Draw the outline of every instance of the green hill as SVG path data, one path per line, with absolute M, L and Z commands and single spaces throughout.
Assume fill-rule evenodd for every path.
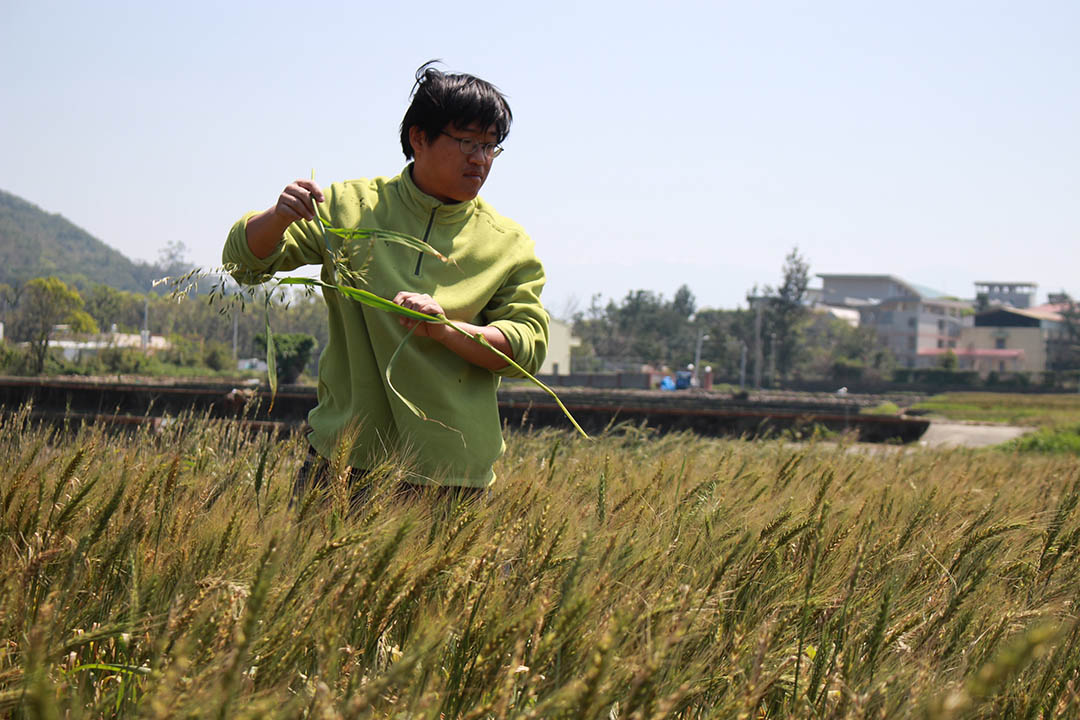
M 117 289 L 139 292 L 149 291 L 153 279 L 161 274 L 155 265 L 134 262 L 58 214 L 51 214 L 12 194 L 0 190 L 0 283 L 18 284 L 35 277 L 54 275 L 78 286 L 84 286 L 90 282 L 102 283 Z

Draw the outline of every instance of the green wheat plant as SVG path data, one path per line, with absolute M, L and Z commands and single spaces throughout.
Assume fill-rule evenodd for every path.
M 1080 461 L 1072 455 L 979 450 L 897 450 L 870 454 L 836 443 L 709 439 L 618 425 L 588 441 L 569 431 L 509 429 L 493 497 L 470 503 L 395 491 L 409 473 L 409 458 L 395 456 L 373 468 L 369 500 L 350 511 L 335 487 L 310 492 L 290 509 L 291 486 L 307 452 L 302 433 L 254 437 L 241 424 L 186 412 L 171 422 L 118 431 L 101 426 L 40 424 L 28 407 L 0 411 L 0 716 L 30 717 L 719 718 L 1067 718 L 1080 716 Z

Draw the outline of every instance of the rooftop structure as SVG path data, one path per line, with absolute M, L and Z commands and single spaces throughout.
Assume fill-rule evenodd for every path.
M 1006 305 L 1016 308 L 1027 308 L 1032 307 L 1038 285 L 1033 282 L 1027 282 L 975 281 L 975 287 L 977 302 L 981 307 L 988 307 L 994 305 Z
M 825 304 L 853 307 L 862 307 L 875 304 L 896 298 L 931 299 L 946 297 L 944 293 L 928 287 L 908 282 L 894 275 L 880 274 L 820 274 L 816 275 L 823 280 L 822 299 Z

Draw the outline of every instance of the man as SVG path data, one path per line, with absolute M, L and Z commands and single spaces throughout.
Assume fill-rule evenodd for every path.
M 537 372 L 546 354 L 549 319 L 539 299 L 546 275 L 523 228 L 498 213 L 478 195 L 509 131 L 512 115 L 504 96 L 488 82 L 466 74 L 444 74 L 428 64 L 418 70 L 411 102 L 400 127 L 401 145 L 409 164 L 397 177 L 345 181 L 323 190 L 314 181 L 298 180 L 287 186 L 270 209 L 244 215 L 231 229 L 223 253 L 224 263 L 237 265 L 234 277 L 244 283 L 260 282 L 275 273 L 310 264 L 321 264 L 323 281 L 334 283 L 333 269 L 315 213 L 316 201 L 323 219 L 333 227 L 393 230 L 420 238 L 449 261 L 386 240 L 344 240 L 329 233 L 331 248 L 356 270 L 366 267 L 361 287 L 400 305 L 432 315 L 442 314 L 471 334 L 478 334 L 531 373 Z M 311 448 L 320 458 L 331 458 L 343 435 L 360 424 L 349 460 L 351 467 L 368 470 L 394 452 L 404 451 L 415 460 L 409 483 L 483 489 L 494 481 L 492 465 L 504 449 L 496 397 L 500 376 L 517 374 L 515 369 L 482 345 L 439 324 L 422 323 L 356 303 L 333 291 L 324 292 L 329 315 L 329 340 L 319 359 L 318 404 L 309 414 Z M 433 421 L 419 418 L 388 388 L 384 370 L 408 330 L 414 332 L 391 368 L 394 385 Z

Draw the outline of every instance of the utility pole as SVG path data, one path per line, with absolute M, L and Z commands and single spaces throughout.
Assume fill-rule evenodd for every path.
M 693 388 L 699 386 L 698 376 L 701 359 L 701 354 L 703 341 L 710 339 L 709 335 L 705 333 L 703 327 L 699 332 L 696 345 L 692 383 Z
M 762 329 L 764 298 L 760 297 L 750 298 L 755 305 L 756 311 L 754 329 L 754 385 L 755 389 L 761 389 L 762 381 L 763 348 L 761 335 Z
M 748 349 L 746 344 L 744 341 L 741 345 L 740 372 L 739 379 L 740 390 L 745 389 L 746 381 L 746 369 Z
M 144 320 L 143 327 L 140 334 L 141 336 L 141 348 L 144 352 L 149 348 L 150 342 L 150 333 L 148 324 L 149 302 L 149 298 L 144 296 Z
M 771 333 L 770 356 L 769 387 L 775 387 L 778 385 L 776 375 L 776 344 L 777 336 L 775 332 Z

